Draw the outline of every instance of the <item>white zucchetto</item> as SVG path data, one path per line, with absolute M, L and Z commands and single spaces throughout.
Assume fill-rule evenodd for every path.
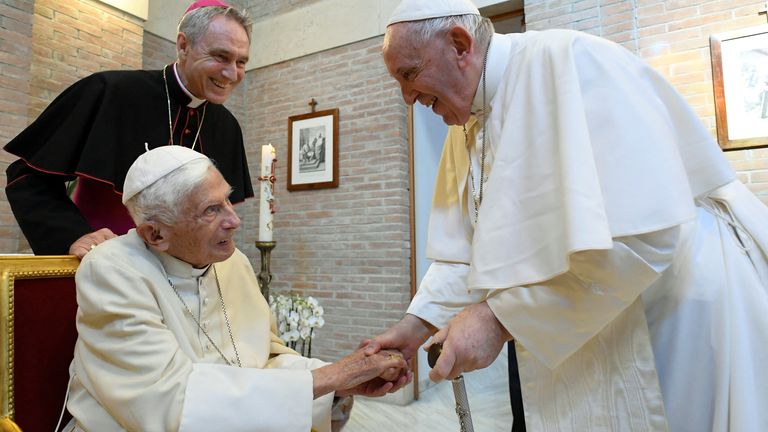
M 139 156 L 130 167 L 126 175 L 123 190 L 122 202 L 124 204 L 135 195 L 177 169 L 194 160 L 201 159 L 207 159 L 207 156 L 183 146 L 173 145 L 165 145 L 148 151 Z
M 386 26 L 401 22 L 422 20 L 432 18 L 471 14 L 476 15 L 480 15 L 478 8 L 469 0 L 403 0 L 395 9 Z

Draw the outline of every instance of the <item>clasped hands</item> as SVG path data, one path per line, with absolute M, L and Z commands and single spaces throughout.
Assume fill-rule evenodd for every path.
M 439 330 L 427 322 L 413 315 L 408 314 L 399 322 L 382 334 L 361 344 L 368 356 L 387 349 L 398 349 L 410 364 L 413 357 L 419 347 L 432 335 L 430 342 L 423 347 L 426 351 L 434 342 L 443 344 L 441 355 L 430 373 L 430 379 L 436 382 L 455 378 L 463 373 L 487 367 L 494 361 L 507 341 L 512 340 L 511 336 L 499 321 L 486 303 L 482 302 L 468 306 L 451 319 L 445 327 Z
M 362 347 L 351 354 L 334 363 L 313 370 L 314 396 L 316 398 L 334 390 L 336 396 L 361 395 L 372 397 L 376 397 L 399 390 L 411 380 L 412 376 L 407 363 L 400 351 L 384 349 L 368 355 Z

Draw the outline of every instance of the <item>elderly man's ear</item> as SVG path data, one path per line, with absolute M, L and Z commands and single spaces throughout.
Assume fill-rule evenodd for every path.
M 458 25 L 454 25 L 450 30 L 448 34 L 451 44 L 457 55 L 462 60 L 466 59 L 473 49 L 476 49 L 474 45 L 474 40 L 469 32 L 464 28 Z
M 149 221 L 143 223 L 136 228 L 138 236 L 149 246 L 160 251 L 166 251 L 169 246 L 168 226 L 154 221 Z
M 177 52 L 179 59 L 183 59 L 187 54 L 190 47 L 188 41 L 186 34 L 182 32 L 177 34 L 176 48 L 177 46 Z

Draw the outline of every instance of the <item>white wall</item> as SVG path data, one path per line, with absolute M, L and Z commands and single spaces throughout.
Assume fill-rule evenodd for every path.
M 147 0 L 149 4 L 148 14 L 148 18 L 145 24 L 145 31 L 146 31 L 175 43 L 176 37 L 176 30 L 178 22 L 186 8 L 191 2 L 191 0 Z
M 148 20 L 148 8 L 149 0 L 100 0 L 104 3 L 133 15 L 143 20 Z
M 434 114 L 431 109 L 416 103 L 413 107 L 413 132 L 414 158 L 411 162 L 414 170 L 414 208 L 416 271 L 416 281 L 418 286 L 423 278 L 430 263 L 425 256 L 428 223 L 436 175 L 444 141 L 447 133 L 448 127 L 443 123 L 442 118 Z M 419 387 L 422 391 L 433 384 L 428 378 L 429 368 L 426 353 L 420 349 L 418 365 L 419 373 Z

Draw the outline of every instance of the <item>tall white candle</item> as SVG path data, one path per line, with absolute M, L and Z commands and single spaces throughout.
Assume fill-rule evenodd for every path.
M 261 162 L 261 175 L 259 179 L 260 195 L 260 202 L 259 233 L 258 240 L 264 242 L 269 242 L 273 241 L 273 205 L 274 201 L 273 186 L 275 180 L 273 163 L 276 159 L 276 155 L 275 148 L 270 144 L 262 145 Z

